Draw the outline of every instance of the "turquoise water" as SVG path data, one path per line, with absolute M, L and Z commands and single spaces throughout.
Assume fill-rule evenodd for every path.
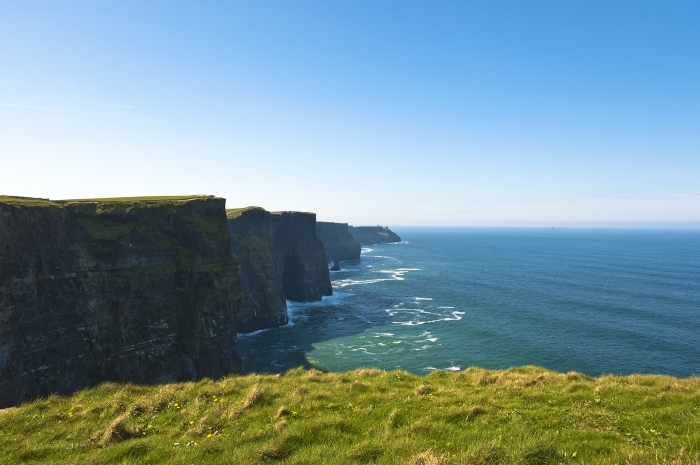
M 468 367 L 503 368 L 522 365 L 537 365 L 564 372 L 573 370 L 591 374 L 663 373 L 678 376 L 700 375 L 700 231 L 645 231 L 546 229 L 441 230 L 416 228 L 395 230 L 405 242 L 365 247 L 360 261 L 340 263 L 344 270 L 331 273 L 335 295 L 315 304 L 290 304 L 290 326 L 239 337 L 238 344 L 247 371 L 278 372 L 300 365 L 336 372 L 360 367 L 399 368 L 423 375 L 435 369 L 458 371 Z

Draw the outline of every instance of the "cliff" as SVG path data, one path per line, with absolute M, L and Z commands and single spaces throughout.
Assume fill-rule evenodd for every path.
M 317 236 L 324 246 L 326 253 L 327 260 L 335 262 L 343 260 L 359 260 L 361 252 L 361 245 L 353 236 L 350 232 L 347 223 L 316 222 L 316 232 Z
M 281 326 L 287 323 L 286 300 L 303 302 L 318 301 L 332 293 L 324 246 L 316 237 L 315 214 L 298 212 L 270 212 L 258 207 L 227 210 L 228 225 L 231 235 L 231 249 L 235 258 L 241 263 L 240 279 L 243 291 L 243 297 L 239 323 L 239 332 L 249 332 L 261 329 Z
M 240 290 L 237 265 L 230 251 L 224 199 L 204 196 L 174 198 L 104 199 L 89 201 L 54 201 L 0 196 L 0 407 L 16 405 L 25 400 L 54 393 L 66 394 L 107 380 L 140 383 L 160 383 L 220 376 L 243 371 L 235 342 Z
M 284 258 L 284 273 L 283 280 L 285 297 L 290 300 L 300 302 L 309 302 L 321 300 L 322 296 L 331 296 L 332 292 L 324 246 L 316 235 L 316 217 L 315 213 L 293 212 L 272 212 L 278 228 L 278 240 L 281 245 Z
M 227 221 L 230 234 L 230 247 L 235 258 L 241 264 L 239 278 L 242 288 L 242 298 L 238 332 L 244 333 L 262 329 L 276 327 L 286 324 L 288 320 L 283 282 L 284 270 L 284 256 L 277 241 L 277 226 L 271 214 L 258 206 L 245 209 L 227 210 Z
M 360 227 L 354 227 L 350 226 L 348 229 L 354 238 L 362 245 L 369 245 L 383 243 L 401 242 L 401 238 L 387 227 L 376 226 Z

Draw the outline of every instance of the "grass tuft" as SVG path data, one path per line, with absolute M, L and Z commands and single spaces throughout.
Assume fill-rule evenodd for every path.
M 262 402 L 264 397 L 265 392 L 263 388 L 262 388 L 257 384 L 251 388 L 246 397 L 243 407 L 247 409 L 253 406 Z
M 410 463 L 412 465 L 442 465 L 446 462 L 443 457 L 439 457 L 430 450 L 427 450 L 413 457 Z
M 124 413 L 115 419 L 100 435 L 92 435 L 96 440 L 98 436 L 100 437 L 98 443 L 101 447 L 106 447 L 110 444 L 141 436 L 143 432 L 140 428 L 128 425 L 127 422 L 130 417 L 130 413 Z

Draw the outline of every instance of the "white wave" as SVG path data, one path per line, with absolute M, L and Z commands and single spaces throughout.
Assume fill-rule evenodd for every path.
M 453 309 L 456 307 L 446 306 L 442 306 L 438 307 L 435 308 L 439 309 Z
M 415 326 L 422 325 L 427 323 L 429 322 L 420 321 L 416 322 L 414 321 L 402 322 L 398 322 L 394 321 L 391 323 L 396 324 L 397 324 L 405 326 Z
M 259 334 L 274 328 L 265 328 L 263 329 L 257 330 L 252 332 L 246 333 L 237 334 L 236 337 L 239 338 L 245 338 L 258 335 Z M 284 326 L 289 326 L 293 324 L 290 322 Z
M 342 305 L 345 298 L 346 298 L 355 294 L 348 292 L 336 291 L 330 296 L 323 296 L 321 301 L 311 302 L 296 302 L 287 300 L 286 303 L 287 307 L 288 323 L 282 327 L 293 326 L 298 322 L 306 320 L 308 317 L 306 314 L 306 309 L 314 307 L 332 305 Z
M 394 334 L 392 333 L 376 333 L 375 337 L 387 336 L 388 337 L 394 336 Z
M 380 270 L 378 271 L 384 275 L 392 275 L 386 278 L 362 279 L 354 279 L 350 278 L 342 280 L 337 280 L 333 282 L 333 288 L 343 288 L 348 286 L 373 284 L 384 281 L 400 281 L 404 280 L 403 275 L 409 271 L 416 271 L 419 269 L 411 269 L 401 268 L 396 270 Z M 372 272 L 376 274 L 376 271 Z
M 352 352 L 361 351 L 365 353 L 366 354 L 372 355 L 376 355 L 376 353 L 369 352 L 366 347 L 359 347 L 357 348 L 351 349 Z
M 461 368 L 456 366 L 452 366 L 444 369 L 447 371 L 454 371 L 452 372 L 460 371 L 461 369 Z
M 373 249 L 371 248 L 361 248 L 361 253 L 368 253 L 373 251 Z
M 414 299 L 418 301 L 431 301 L 434 299 L 430 298 L 416 297 Z

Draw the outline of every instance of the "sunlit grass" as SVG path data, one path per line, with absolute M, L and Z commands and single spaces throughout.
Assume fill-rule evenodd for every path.
M 291 464 L 366 463 L 408 464 L 573 463 L 700 463 L 700 378 L 680 379 L 657 375 L 591 378 L 577 373 L 561 374 L 534 367 L 524 367 L 501 371 L 471 369 L 461 373 L 435 372 L 423 378 L 399 371 L 359 370 L 347 373 L 323 373 L 313 370 L 294 369 L 283 375 L 230 376 L 221 380 L 153 386 L 106 384 L 64 398 L 56 396 L 0 412 L 0 462 L 5 463 L 203 463 L 220 464 L 277 462 Z
M 126 197 L 95 198 L 70 199 L 62 200 L 60 202 L 128 202 L 151 201 L 176 201 L 198 199 L 207 196 L 203 195 L 190 195 L 188 196 L 148 196 Z

